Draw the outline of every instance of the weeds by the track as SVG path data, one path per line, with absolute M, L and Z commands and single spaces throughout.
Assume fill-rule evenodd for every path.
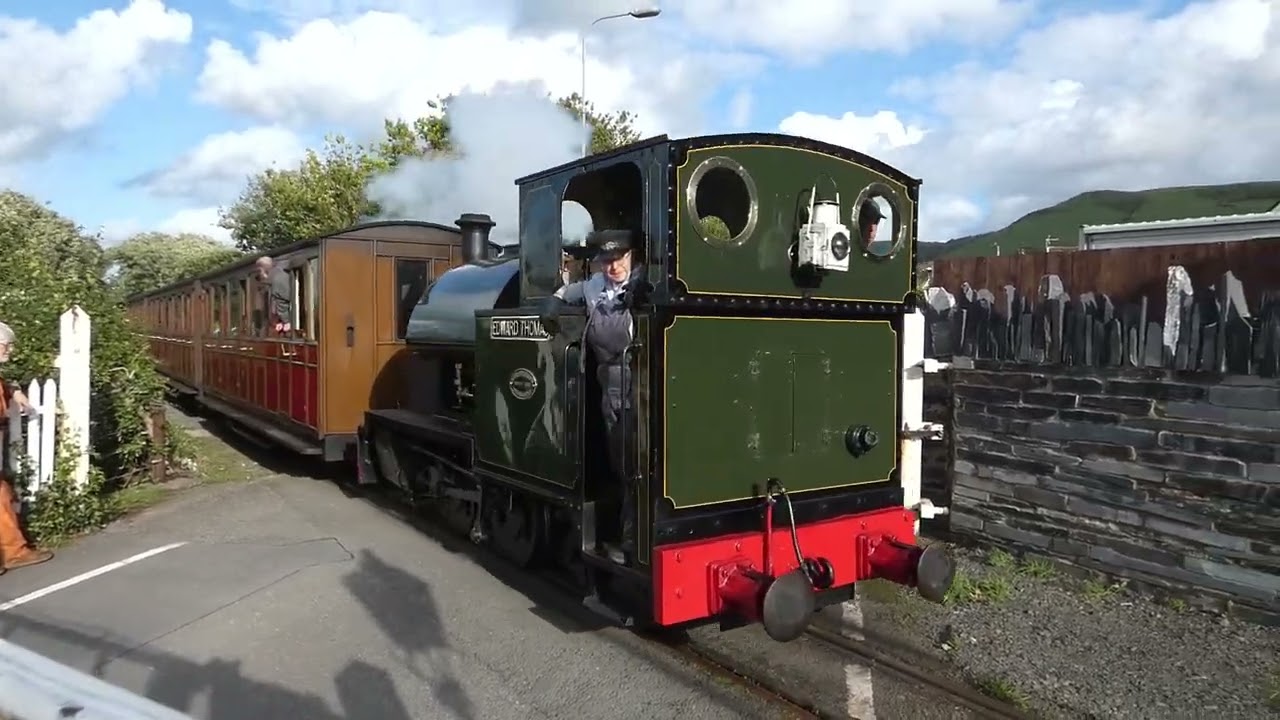
M 1272 670 L 1267 678 L 1264 693 L 1266 703 L 1268 707 L 1274 710 L 1280 711 L 1280 665 L 1276 665 Z
M 1019 560 L 1006 551 L 996 549 L 986 555 L 987 567 L 972 574 L 958 571 L 952 586 L 946 597 L 946 603 L 952 604 L 1003 602 L 1014 593 L 1019 578 L 1028 578 L 1040 580 L 1050 579 L 1057 574 L 1052 563 L 1041 558 L 1030 557 Z
M 975 688 L 989 697 L 1009 704 L 1023 711 L 1030 709 L 1030 699 L 1028 695 L 1007 680 L 996 677 L 984 677 L 976 679 L 972 684 Z

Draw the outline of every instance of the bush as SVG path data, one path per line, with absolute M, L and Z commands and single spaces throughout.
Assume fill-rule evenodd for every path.
M 11 361 L 0 368 L 0 374 L 14 382 L 55 376 L 54 362 L 59 350 L 59 318 L 63 311 L 78 303 L 92 321 L 90 451 L 92 470 L 88 492 L 79 495 L 74 489 L 69 475 L 75 463 L 58 459 L 57 476 L 32 506 L 28 526 L 44 541 L 92 528 L 103 522 L 110 507 L 109 492 L 131 482 L 148 468 L 153 449 L 145 426 L 149 410 L 163 399 L 163 383 L 150 358 L 143 340 L 133 334 L 118 294 L 103 280 L 107 262 L 97 238 L 85 235 L 78 226 L 23 194 L 0 190 L 0 320 L 10 325 L 19 337 Z

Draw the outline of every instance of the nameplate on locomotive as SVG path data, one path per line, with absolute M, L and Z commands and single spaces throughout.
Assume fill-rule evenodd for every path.
M 550 340 L 551 336 L 546 332 L 537 316 L 521 316 L 517 317 L 496 317 L 492 319 L 490 327 L 490 338 L 498 340 L 517 340 L 540 341 Z

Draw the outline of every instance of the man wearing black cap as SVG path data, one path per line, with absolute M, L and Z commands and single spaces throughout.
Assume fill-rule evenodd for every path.
M 627 438 L 635 433 L 636 421 L 631 394 L 631 371 L 626 352 L 634 338 L 634 324 L 627 302 L 635 281 L 643 276 L 643 265 L 633 264 L 632 232 L 627 230 L 604 230 L 590 233 L 586 239 L 587 244 L 596 248 L 595 261 L 600 270 L 585 280 L 561 286 L 548 301 L 540 320 L 549 333 L 555 334 L 559 331 L 558 312 L 564 304 L 586 305 L 587 319 L 584 329 L 584 343 L 592 352 L 597 364 L 597 375 L 602 391 L 602 409 L 609 448 L 610 466 L 622 487 L 622 547 L 608 546 L 610 557 L 615 563 L 625 564 L 634 552 L 635 532 L 634 488 L 631 475 L 626 468 Z
M 875 240 L 879 223 L 884 217 L 878 204 L 873 199 L 869 198 L 862 203 L 858 219 L 858 223 L 862 237 L 862 246 L 867 250 Z

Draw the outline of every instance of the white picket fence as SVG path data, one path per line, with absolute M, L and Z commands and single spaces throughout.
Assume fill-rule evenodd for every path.
M 32 379 L 24 391 L 32 409 L 24 414 L 14 403 L 10 404 L 8 414 L 8 435 L 10 446 L 6 454 L 9 477 L 19 477 L 24 459 L 30 473 L 25 493 L 21 499 L 25 502 L 38 501 L 39 490 L 53 478 L 57 457 L 57 436 L 60 428 L 75 445 L 77 461 L 72 474 L 78 486 L 82 488 L 87 481 L 89 465 L 88 438 L 90 410 L 90 368 L 91 320 L 80 306 L 74 306 L 60 316 L 59 355 L 55 363 L 58 378 Z

